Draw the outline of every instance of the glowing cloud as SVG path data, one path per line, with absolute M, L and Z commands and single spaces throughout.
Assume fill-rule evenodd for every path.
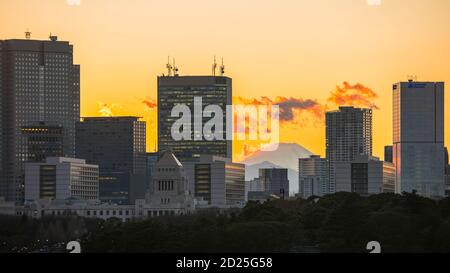
M 343 82 L 343 86 L 337 86 L 335 91 L 331 92 L 331 95 L 327 102 L 331 102 L 339 106 L 350 106 L 370 108 L 374 109 L 378 109 L 377 105 L 373 101 L 378 98 L 378 95 L 371 89 L 359 83 L 352 85 L 347 82 Z
M 114 104 L 109 104 L 101 102 L 98 103 L 98 109 L 99 107 L 98 113 L 103 117 L 111 117 L 115 115 L 115 111 L 123 108 L 122 106 Z

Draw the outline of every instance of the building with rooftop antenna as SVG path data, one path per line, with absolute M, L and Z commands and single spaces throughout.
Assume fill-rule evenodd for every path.
M 396 168 L 397 189 L 397 193 L 409 192 L 410 193 L 415 192 L 420 195 L 427 197 L 438 198 L 444 196 L 445 179 L 444 162 L 444 82 L 417 82 L 411 79 L 407 82 L 401 82 L 393 85 L 393 162 Z
M 1 142 L 2 177 L 0 181 L 0 195 L 11 201 L 19 203 L 23 202 L 24 192 L 24 163 L 31 160 L 29 143 L 30 137 L 29 131 L 23 128 L 39 127 L 43 124 L 53 128 L 57 127 L 61 128 L 61 137 L 57 141 L 62 141 L 62 154 L 48 154 L 71 157 L 75 156 L 75 123 L 80 119 L 80 66 L 73 63 L 73 45 L 66 41 L 58 41 L 56 36 L 49 40 L 31 40 L 31 32 L 27 31 L 24 39 L 0 40 L 0 71 L 1 129 L 3 138 Z M 39 158 L 43 158 L 47 155 L 43 153 Z

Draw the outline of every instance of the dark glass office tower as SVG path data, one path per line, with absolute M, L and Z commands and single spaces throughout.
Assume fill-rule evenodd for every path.
M 100 185 L 99 189 L 101 201 L 106 202 L 120 204 L 133 204 L 135 199 L 145 198 L 147 187 L 146 133 L 146 123 L 143 121 L 139 121 L 139 117 L 91 117 L 87 118 L 83 118 L 81 122 L 77 123 L 76 154 L 78 158 L 86 159 L 88 164 L 92 164 L 99 165 Z
M 31 159 L 28 145 L 29 135 L 21 129 L 44 123 L 48 126 L 60 126 L 62 130 L 64 156 L 74 157 L 75 153 L 75 123 L 79 121 L 80 85 L 79 66 L 73 64 L 73 47 L 69 42 L 59 41 L 56 36 L 51 36 L 49 41 L 22 39 L 0 41 L 0 84 L 1 110 L 3 139 L 1 149 L 2 153 L 3 178 L 0 184 L 0 196 L 4 196 L 8 200 L 19 203 L 23 202 L 23 163 Z
M 232 105 L 232 79 L 227 77 L 219 76 L 164 76 L 158 78 L 158 151 L 170 150 L 182 161 L 190 161 L 200 157 L 200 155 L 213 155 L 228 158 L 232 158 L 232 141 L 227 141 L 225 133 L 226 129 L 226 105 Z M 223 110 L 223 132 L 224 140 L 207 141 L 204 137 L 199 141 L 194 141 L 194 134 L 199 133 L 194 130 L 194 97 L 202 97 L 203 110 L 209 105 L 219 105 Z M 187 140 L 175 141 L 171 134 L 171 128 L 178 117 L 171 117 L 171 111 L 176 104 L 184 104 L 189 107 L 192 115 L 192 122 L 191 126 L 192 136 L 192 140 Z M 203 117 L 203 125 L 212 118 L 208 117 Z

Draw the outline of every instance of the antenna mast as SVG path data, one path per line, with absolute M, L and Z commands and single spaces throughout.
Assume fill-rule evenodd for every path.
M 27 29 L 26 33 L 25 31 L 25 36 L 27 40 L 31 39 L 31 35 L 32 33 Z
M 179 76 L 178 72 L 179 70 L 177 66 L 176 67 L 175 57 L 173 60 L 173 67 L 174 77 L 178 77 Z
M 212 66 L 212 75 L 215 76 L 216 76 L 217 64 L 216 60 L 216 56 L 214 56 L 214 62 Z
M 222 63 L 220 67 L 220 75 L 223 76 L 224 76 L 225 72 L 225 68 L 223 58 L 222 56 Z
M 173 67 L 172 66 L 170 63 L 170 56 L 168 56 L 168 60 L 166 66 L 166 67 L 168 71 L 168 76 L 170 77 L 172 74 Z

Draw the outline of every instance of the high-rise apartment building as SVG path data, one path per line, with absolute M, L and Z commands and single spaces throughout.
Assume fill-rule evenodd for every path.
M 144 199 L 148 185 L 146 169 L 146 125 L 144 121 L 140 121 L 138 117 L 87 117 L 77 124 L 77 157 L 86 159 L 87 163 L 99 165 L 100 175 L 100 199 L 105 202 L 120 204 L 133 204 L 136 199 Z
M 75 123 L 79 120 L 80 104 L 80 67 L 73 64 L 73 47 L 69 42 L 59 41 L 56 36 L 51 36 L 49 41 L 22 39 L 4 40 L 0 42 L 0 71 L 1 123 L 3 138 L 1 150 L 3 178 L 0 182 L 0 196 L 5 196 L 7 200 L 13 200 L 19 203 L 23 201 L 24 185 L 24 163 L 34 159 L 28 146 L 30 135 L 22 130 L 31 126 L 38 126 L 43 123 L 47 126 L 60 126 L 62 130 L 62 147 L 64 156 L 75 157 Z
M 170 150 L 182 161 L 194 160 L 202 155 L 211 155 L 232 158 L 232 141 L 226 139 L 226 113 L 227 105 L 232 105 L 232 79 L 227 77 L 219 76 L 164 76 L 158 78 L 158 152 Z M 212 118 L 205 115 L 200 117 L 195 113 L 194 104 L 195 98 L 202 100 L 202 112 L 208 105 L 218 105 L 223 111 L 223 124 L 222 128 L 215 128 L 218 134 L 223 135 L 223 140 L 206 140 L 203 134 L 203 125 Z M 174 140 L 171 133 L 172 125 L 181 117 L 171 117 L 172 109 L 179 104 L 186 105 L 190 109 L 191 117 L 191 123 L 189 124 L 191 131 L 191 140 Z M 196 115 L 202 122 L 202 124 L 195 124 Z
M 394 84 L 393 89 L 393 160 L 396 167 L 397 193 L 408 192 L 415 192 L 420 195 L 427 197 L 440 197 L 444 196 L 444 113 L 444 82 L 418 82 L 410 81 Z
M 335 168 L 334 166 L 336 162 L 348 162 L 353 161 L 358 155 L 372 155 L 372 110 L 352 107 L 339 107 L 339 110 L 327 112 L 326 115 L 326 156 L 329 166 L 329 178 L 328 193 L 334 193 L 336 189 L 334 176 Z

